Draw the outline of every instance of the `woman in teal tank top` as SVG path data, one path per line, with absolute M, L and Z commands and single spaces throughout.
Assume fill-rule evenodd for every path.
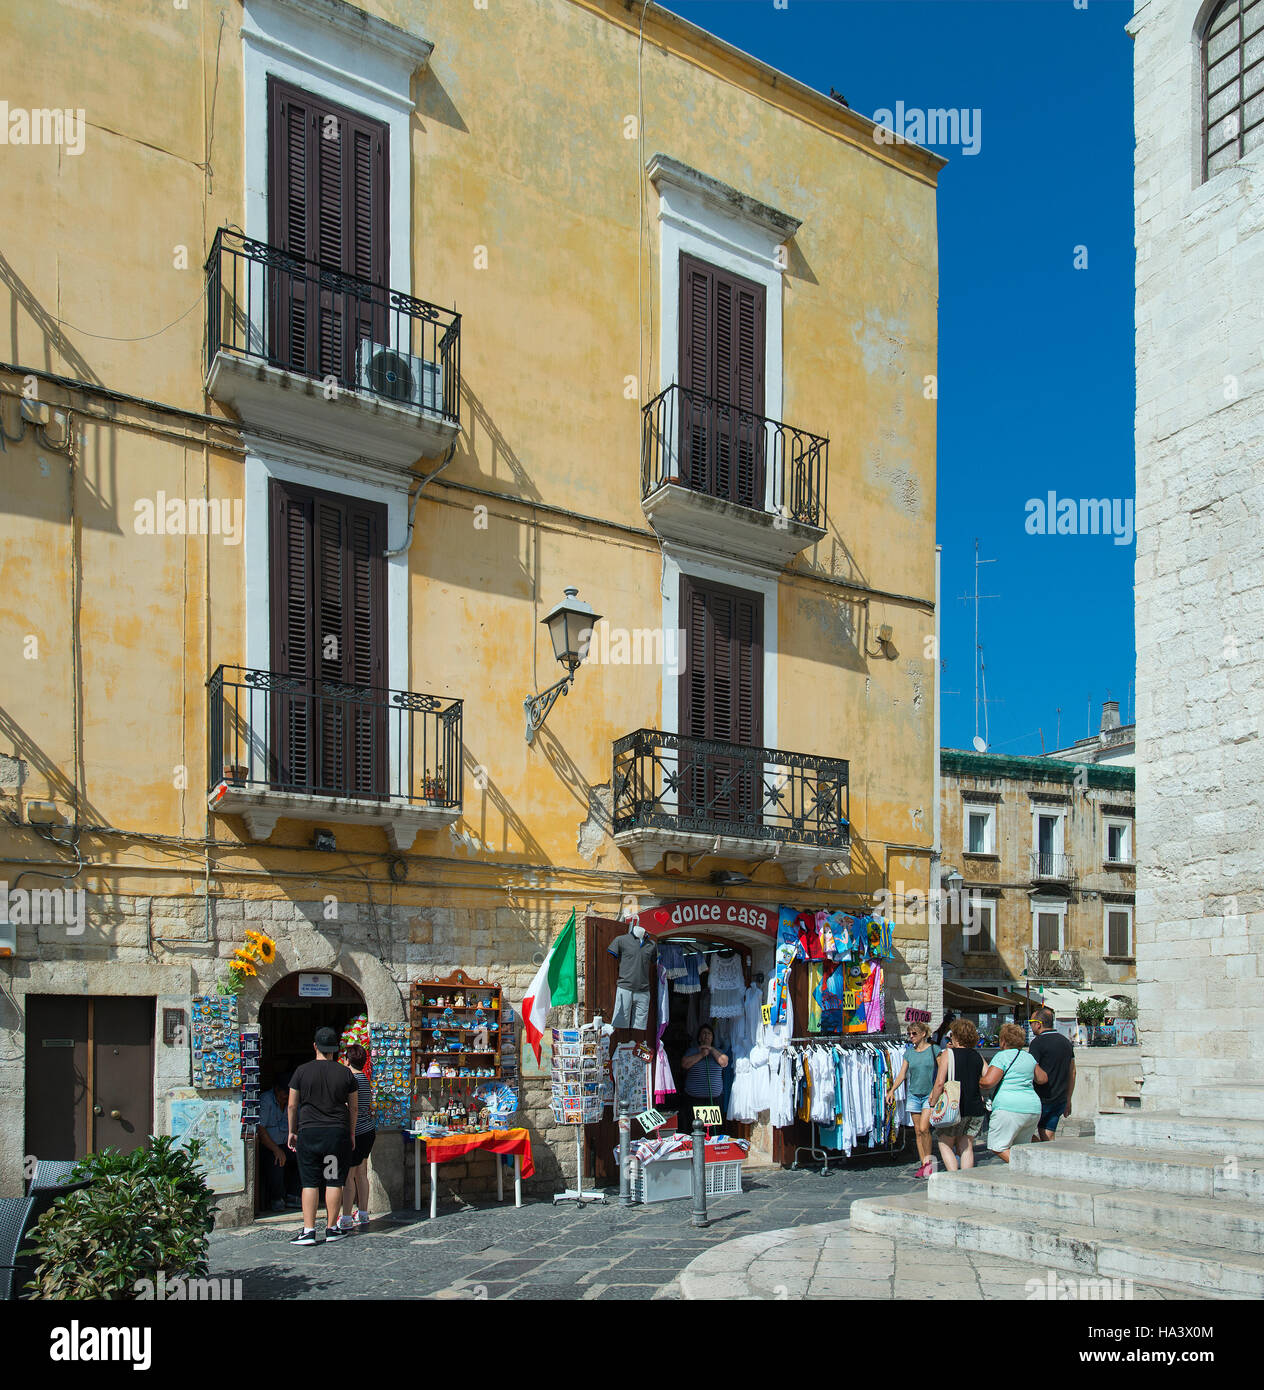
M 1047 1075 L 1026 1047 L 1026 1033 L 1022 1026 L 1010 1022 L 1001 1028 L 999 1038 L 1002 1050 L 995 1055 L 983 1074 L 980 1084 L 984 1087 L 997 1086 L 992 1102 L 988 1133 L 988 1146 L 1008 1164 L 1012 1145 L 1031 1142 L 1043 1106 L 1034 1089 L 1034 1084 L 1046 1084 Z

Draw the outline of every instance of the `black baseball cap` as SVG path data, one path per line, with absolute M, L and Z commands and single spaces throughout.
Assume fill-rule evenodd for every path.
M 339 1034 L 331 1027 L 326 1026 L 317 1029 L 314 1039 L 315 1047 L 324 1052 L 336 1052 L 340 1043 Z

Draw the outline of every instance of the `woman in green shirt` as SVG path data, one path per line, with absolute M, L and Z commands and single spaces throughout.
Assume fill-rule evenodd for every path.
M 1026 1048 L 1027 1040 L 1025 1029 L 1016 1023 L 1008 1023 L 1001 1028 L 999 1038 L 1002 1050 L 995 1055 L 981 1077 L 981 1087 L 998 1087 L 992 1099 L 987 1145 L 1007 1164 L 1010 1160 L 1010 1151 L 1013 1145 L 1029 1142 L 1034 1134 L 1042 1111 L 1042 1103 L 1034 1089 L 1035 1084 L 1045 1084 L 1049 1077 Z

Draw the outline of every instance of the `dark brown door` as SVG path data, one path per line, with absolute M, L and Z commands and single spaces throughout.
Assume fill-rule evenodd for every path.
M 388 795 L 385 590 L 386 507 L 273 480 L 271 484 L 271 579 L 272 670 L 286 680 L 273 703 L 273 778 L 278 787 L 317 794 L 372 797 Z
M 585 918 L 585 982 L 581 1016 L 588 1022 L 598 1011 L 608 1023 L 613 1013 L 618 974 L 618 961 L 609 952 L 609 945 L 628 929 L 622 921 L 590 917 Z M 617 1118 L 612 1108 L 607 1119 L 605 1110 L 601 1122 L 585 1126 L 585 1173 L 600 1182 L 609 1184 L 618 1183 L 618 1170 L 612 1158 L 619 1144 Z M 646 1041 L 654 1048 L 657 1035 L 657 988 L 652 986 L 650 994 L 650 1014 Z M 633 1124 L 633 1137 L 639 1137 L 639 1129 Z
M 128 1153 L 146 1143 L 153 1128 L 153 1058 L 155 1001 L 152 997 L 27 996 L 26 1119 L 26 1152 L 39 1159 L 74 1159 L 108 1146 Z
M 334 375 L 342 385 L 355 388 L 357 343 L 366 338 L 383 343 L 387 328 L 387 285 L 389 258 L 388 173 L 388 127 L 350 110 L 270 77 L 269 82 L 269 232 L 271 244 L 303 264 L 292 271 L 276 268 L 270 280 L 271 354 L 278 365 L 312 376 Z
M 681 575 L 681 604 L 686 632 L 686 652 L 679 697 L 681 733 L 689 738 L 757 748 L 762 746 L 763 595 L 704 583 Z M 759 824 L 763 798 L 762 763 L 724 757 L 724 750 L 686 744 L 680 751 L 681 816 L 752 828 Z
M 691 488 L 750 508 L 764 508 L 765 411 L 765 287 L 682 253 L 680 272 L 681 292 L 679 342 L 682 472 Z

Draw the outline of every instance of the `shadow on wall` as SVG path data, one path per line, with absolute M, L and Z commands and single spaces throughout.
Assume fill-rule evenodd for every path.
M 39 797 L 49 796 L 64 806 L 73 807 L 76 801 L 76 790 L 73 782 L 62 769 L 17 723 L 4 707 L 0 705 L 0 744 L 7 744 L 11 747 L 13 756 L 28 765 L 20 783 L 24 789 L 31 781 L 31 769 L 45 783 L 33 794 Z M 105 813 L 88 798 L 85 789 L 80 791 L 78 799 L 80 826 L 95 826 L 108 824 Z
M 462 749 L 464 789 L 462 819 L 451 830 L 453 840 L 469 854 L 488 853 L 526 857 L 533 863 L 550 863 L 547 852 L 530 831 L 526 823 L 497 785 L 485 767 L 466 746 Z M 498 844 L 492 844 L 487 837 L 494 833 L 497 820 L 499 824 Z

